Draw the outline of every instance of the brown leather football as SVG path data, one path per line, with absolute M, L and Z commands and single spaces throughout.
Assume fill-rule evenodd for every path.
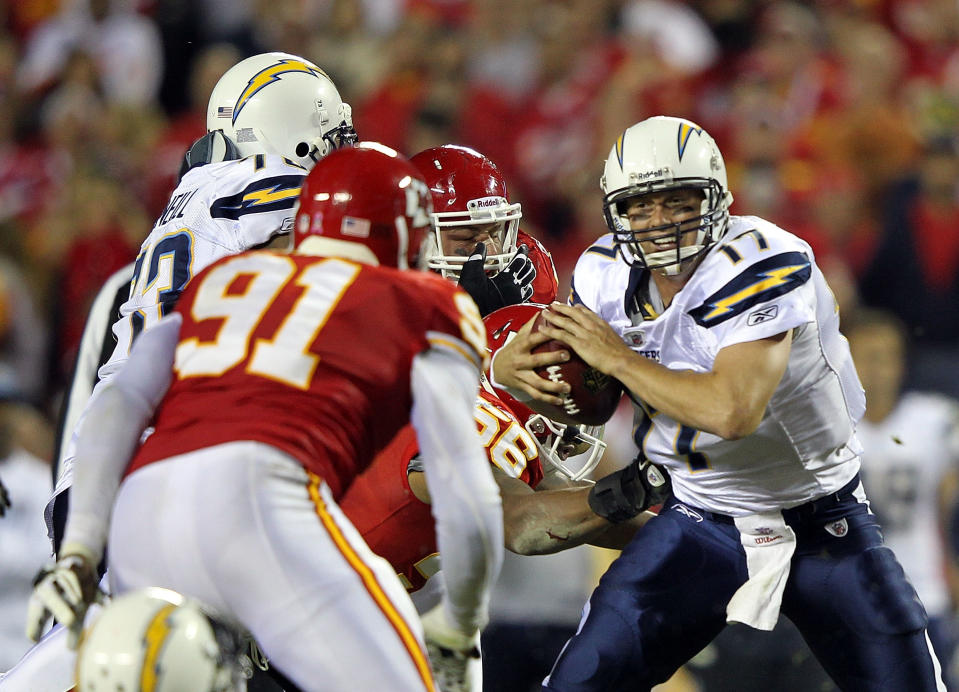
M 574 425 L 600 425 L 606 423 L 614 413 L 622 396 L 623 388 L 618 380 L 595 369 L 580 358 L 572 348 L 560 341 L 554 339 L 534 348 L 533 352 L 567 350 L 571 359 L 563 363 L 537 368 L 536 372 L 545 379 L 567 382 L 571 388 L 561 407 L 538 401 L 523 402 L 535 411 L 559 422 Z M 533 325 L 533 332 L 537 331 L 545 319 L 541 311 Z

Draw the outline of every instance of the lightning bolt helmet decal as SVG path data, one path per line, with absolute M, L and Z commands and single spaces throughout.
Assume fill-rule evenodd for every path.
M 693 132 L 700 134 L 703 132 L 702 128 L 688 121 L 680 121 L 677 136 L 677 147 L 679 160 L 682 161 L 683 155 L 690 137 Z
M 304 73 L 329 79 L 328 75 L 320 68 L 303 60 L 291 59 L 282 59 L 277 62 L 264 68 L 251 77 L 246 87 L 239 96 L 233 108 L 232 117 L 232 124 L 236 124 L 237 117 L 242 109 L 249 101 L 251 97 L 267 86 L 280 80 L 282 74 L 291 73 Z

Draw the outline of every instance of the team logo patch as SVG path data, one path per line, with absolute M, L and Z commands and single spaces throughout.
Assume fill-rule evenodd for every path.
M 844 537 L 848 532 L 848 525 L 846 517 L 841 519 L 842 520 L 828 524 L 824 528 L 828 533 L 836 537 Z
M 704 522 L 704 518 L 698 513 L 686 506 L 678 503 L 671 506 L 670 509 L 674 509 L 678 512 L 688 517 L 698 523 Z
M 629 346 L 634 347 L 641 347 L 645 341 L 645 336 L 643 332 L 630 332 L 625 334 L 624 335 L 624 339 Z
M 750 314 L 747 319 L 747 324 L 750 326 L 754 326 L 766 322 L 775 318 L 778 315 L 779 305 L 775 305 L 757 310 Z

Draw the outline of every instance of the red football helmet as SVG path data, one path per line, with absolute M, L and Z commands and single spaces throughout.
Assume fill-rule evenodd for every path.
M 404 157 L 392 149 L 374 142 L 363 142 L 354 147 L 336 150 L 321 159 L 308 174 L 302 186 L 294 228 L 294 247 L 296 252 L 324 255 L 335 255 L 402 269 L 415 268 L 418 254 L 431 224 L 432 205 L 426 183 L 419 171 Z
M 495 164 L 489 159 L 473 149 L 455 145 L 445 145 L 425 150 L 412 157 L 411 161 L 425 177 L 432 196 L 434 231 L 424 247 L 424 258 L 429 269 L 440 271 L 445 278 L 456 278 L 464 263 L 472 253 L 477 241 L 466 241 L 456 252 L 450 248 L 452 233 L 459 229 L 497 224 L 499 233 L 498 247 L 487 247 L 486 270 L 494 273 L 504 269 L 517 250 L 517 232 L 522 213 L 520 204 L 509 203 L 505 180 Z
M 582 480 L 597 466 L 607 446 L 602 437 L 604 426 L 574 426 L 561 423 L 535 412 L 502 389 L 492 386 L 488 373 L 483 379 L 483 387 L 492 392 L 508 407 L 536 441 L 544 466 L 552 468 L 572 480 Z M 501 308 L 486 316 L 484 320 L 487 331 L 487 348 L 491 357 L 511 339 L 528 322 L 548 306 L 542 304 L 522 303 Z

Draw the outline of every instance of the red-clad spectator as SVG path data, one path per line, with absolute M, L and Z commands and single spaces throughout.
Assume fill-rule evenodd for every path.
M 787 205 L 801 210 L 792 226 L 794 233 L 809 242 L 820 266 L 836 261 L 842 262 L 856 277 L 863 274 L 875 251 L 879 232 L 875 215 L 872 211 L 863 175 L 850 166 L 819 166 L 814 168 L 810 188 L 806 193 L 793 195 L 786 201 Z
M 149 222 L 145 214 L 128 192 L 109 179 L 82 172 L 71 179 L 68 196 L 56 214 L 69 216 L 60 222 L 60 230 L 71 234 L 59 253 L 57 290 L 53 300 L 57 317 L 55 366 L 60 377 L 70 372 L 92 299 L 109 276 L 134 259 L 139 242 L 147 234 Z
M 510 141 L 514 148 L 514 169 L 509 172 L 523 200 L 525 215 L 549 236 L 562 235 L 567 220 L 565 211 L 555 215 L 554 210 L 568 205 L 561 192 L 565 179 L 596 163 L 601 134 L 599 130 L 601 98 L 608 76 L 625 56 L 617 43 L 603 40 L 605 28 L 604 15 L 591 1 L 578 0 L 564 5 L 549 4 L 541 8 L 539 73 L 535 87 L 519 106 L 512 124 L 515 129 Z
M 916 175 L 905 180 L 888 194 L 880 238 L 875 256 L 863 275 L 860 286 L 863 299 L 867 304 L 891 310 L 909 326 L 918 345 L 953 345 L 959 342 L 959 232 L 959 196 L 956 191 L 959 178 L 959 148 L 953 139 L 941 138 L 928 144 Z
M 414 14 L 406 17 L 401 27 L 391 38 L 386 49 L 390 52 L 390 68 L 379 89 L 375 89 L 364 101 L 356 105 L 353 120 L 362 139 L 381 142 L 400 151 L 406 151 L 405 140 L 417 111 L 424 101 L 429 87 L 432 54 L 435 50 L 434 39 L 438 37 L 432 18 L 425 14 Z

